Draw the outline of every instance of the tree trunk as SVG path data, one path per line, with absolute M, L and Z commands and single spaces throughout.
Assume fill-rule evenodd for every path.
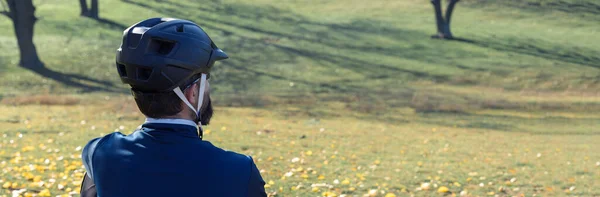
M 446 39 L 453 39 L 453 36 L 450 29 L 450 24 L 448 23 L 444 23 L 442 29 L 442 31 L 437 35 L 440 35 L 441 38 Z
M 39 68 L 43 68 L 44 66 L 39 57 L 35 46 L 33 42 L 34 30 L 34 26 L 37 19 L 35 16 L 35 8 L 33 4 L 32 0 L 7 0 L 12 18 L 14 30 L 16 35 L 20 52 L 20 66 L 33 69 Z
M 431 0 L 432 5 L 433 4 L 435 15 L 436 20 L 436 24 L 438 35 L 436 36 L 441 36 L 440 33 L 443 32 L 443 26 L 445 22 L 443 17 L 442 14 L 441 4 L 441 0 Z
M 432 4 L 433 4 L 436 18 L 437 32 L 438 30 L 437 35 L 431 36 L 435 38 L 446 39 L 453 39 L 453 36 L 451 32 L 451 24 L 450 26 L 451 19 L 455 6 L 460 0 L 447 0 L 449 1 L 446 9 L 445 17 L 442 16 L 441 1 L 442 0 L 431 0 Z
M 461 0 L 450 0 L 448 3 L 446 11 L 445 19 L 447 24 L 449 25 L 451 21 L 451 17 L 454 10 L 455 5 Z
M 89 17 L 96 19 L 99 19 L 99 13 L 98 0 L 91 0 L 91 6 L 90 13 Z
M 89 10 L 87 4 L 87 0 L 79 0 L 80 4 L 81 13 L 79 14 L 82 16 L 89 16 Z
M 444 30 L 444 35 L 445 35 L 452 40 L 453 36 L 450 29 L 451 23 L 451 17 L 453 13 L 455 5 L 461 0 L 449 0 L 446 11 L 445 18 L 446 24 Z

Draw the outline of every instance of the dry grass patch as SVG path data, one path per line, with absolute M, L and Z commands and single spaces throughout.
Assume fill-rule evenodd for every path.
M 0 100 L 0 104 L 9 105 L 63 105 L 65 106 L 76 105 L 80 103 L 80 99 L 75 97 L 59 95 L 32 95 L 28 96 L 18 96 L 14 97 L 4 98 Z

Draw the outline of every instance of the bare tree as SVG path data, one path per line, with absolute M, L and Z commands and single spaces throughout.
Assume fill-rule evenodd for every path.
M 437 35 L 431 36 L 435 38 L 448 39 L 452 39 L 454 38 L 451 32 L 450 24 L 451 20 L 451 18 L 455 5 L 461 0 L 447 0 L 448 2 L 446 10 L 445 17 L 443 16 L 441 4 L 441 0 L 431 0 L 431 4 L 432 3 L 434 8 L 437 28 Z
M 89 15 L 89 11 L 87 3 L 87 0 L 79 0 L 80 4 L 80 11 L 81 9 L 80 15 L 83 16 L 87 16 Z
M 99 19 L 99 15 L 98 0 L 91 0 L 91 2 L 90 17 L 91 17 L 95 19 Z
M 99 15 L 98 0 L 91 0 L 91 4 L 90 2 L 91 7 L 88 7 L 87 2 L 87 0 L 79 0 L 80 3 L 81 13 L 80 15 L 96 19 L 99 19 Z
M 33 4 L 32 0 L 1 0 L 3 3 L 4 10 L 0 12 L 2 14 L 8 17 L 12 21 L 20 52 L 20 66 L 33 69 L 39 68 L 43 68 L 44 66 L 39 57 L 33 40 L 34 32 L 34 26 L 37 20 L 35 16 L 35 7 Z M 5 10 L 7 6 L 8 10 Z

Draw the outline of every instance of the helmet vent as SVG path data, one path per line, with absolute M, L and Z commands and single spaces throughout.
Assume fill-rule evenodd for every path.
M 184 32 L 184 25 L 181 25 L 177 27 L 176 30 L 178 32 Z
M 150 77 L 152 73 L 152 69 L 148 68 L 137 67 L 137 79 L 140 80 L 148 80 Z
M 127 73 L 126 68 L 123 64 L 118 64 L 117 62 L 117 66 L 118 72 L 120 76 L 121 77 L 125 77 L 125 78 L 127 77 Z
M 175 45 L 175 43 L 170 41 L 159 40 L 157 39 L 153 39 L 150 44 L 149 49 L 150 52 L 162 55 L 168 55 L 173 49 Z

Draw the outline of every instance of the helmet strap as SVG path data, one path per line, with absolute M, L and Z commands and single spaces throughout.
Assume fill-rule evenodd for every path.
M 205 91 L 205 81 L 206 83 L 207 75 L 203 73 L 202 73 L 200 82 L 199 93 L 197 111 L 198 120 L 201 116 L 200 116 L 201 111 L 200 109 L 203 104 L 204 97 Z
M 207 76 L 205 73 L 202 73 L 200 81 L 199 94 L 197 106 L 198 107 L 194 107 L 185 96 L 183 92 L 180 87 L 177 87 L 173 89 L 174 93 L 193 111 L 196 116 L 196 121 L 198 125 L 199 129 L 199 136 L 201 137 L 202 128 L 201 126 L 202 124 L 200 120 L 201 118 L 201 108 L 204 98 L 205 91 L 205 87 Z

